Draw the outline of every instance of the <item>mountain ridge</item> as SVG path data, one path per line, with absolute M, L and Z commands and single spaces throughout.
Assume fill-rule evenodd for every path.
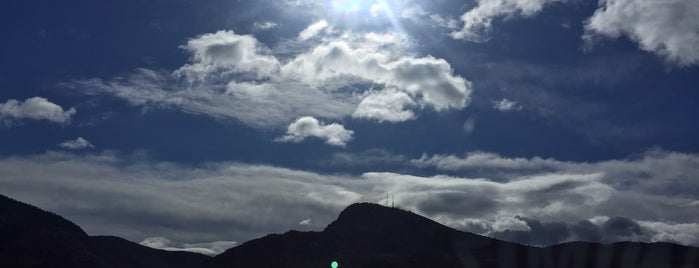
M 0 267 L 79 267 L 102 268 L 122 267 L 147 268 L 194 268 L 209 256 L 187 252 L 173 252 L 150 248 L 121 238 L 105 236 L 89 236 L 76 224 L 56 214 L 2 195 L 0 195 Z
M 114 236 L 89 236 L 77 225 L 58 215 L 4 196 L 0 195 L 0 267 L 154 267 L 158 268 L 275 267 L 327 267 L 335 260 L 342 267 L 400 267 L 404 268 L 421 267 L 455 268 L 460 267 L 539 267 L 548 268 L 579 267 L 586 268 L 659 267 L 699 267 L 699 248 L 666 243 L 619 242 L 611 244 L 571 242 L 545 247 L 534 247 L 495 239 L 457 230 L 410 211 L 369 203 L 358 203 L 350 205 L 339 214 L 337 219 L 326 226 L 322 231 L 306 232 L 291 230 L 281 234 L 270 234 L 229 249 L 214 257 L 188 252 L 177 252 L 154 249 Z
M 273 234 L 246 242 L 206 261 L 203 266 L 207 268 L 230 267 L 326 267 L 333 261 L 339 262 L 341 267 L 528 267 L 585 267 L 615 268 L 620 267 L 699 267 L 699 248 L 663 243 L 620 242 L 611 244 L 604 244 L 584 242 L 572 242 L 545 247 L 534 247 L 495 239 L 457 230 L 412 212 L 370 203 L 356 203 L 345 208 L 336 219 L 320 232 L 307 232 L 291 231 L 281 234 Z

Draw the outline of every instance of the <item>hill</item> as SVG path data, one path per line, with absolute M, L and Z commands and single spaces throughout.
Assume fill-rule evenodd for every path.
M 411 212 L 374 204 L 362 203 L 349 206 L 329 225 L 321 232 L 304 232 L 292 231 L 282 234 L 274 234 L 250 241 L 229 250 L 205 262 L 204 267 L 276 267 L 328 267 L 332 261 L 337 261 L 341 267 L 357 268 L 362 267 L 438 267 L 442 268 L 457 267 L 612 267 L 699 267 L 699 248 L 662 243 L 635 243 L 627 242 L 608 245 L 580 242 L 563 244 L 544 248 L 532 247 L 498 240 L 453 229 Z
M 60 216 L 0 195 L 0 267 L 130 267 L 183 268 L 190 267 L 213 268 L 219 267 L 240 268 L 328 267 L 335 260 L 343 267 L 400 267 L 404 268 L 423 267 L 455 268 L 460 267 L 500 268 L 513 267 L 561 268 L 568 267 L 592 268 L 651 267 L 699 267 L 699 248 L 665 243 L 647 243 L 625 242 L 610 244 L 575 242 L 540 248 L 502 241 L 453 229 L 411 212 L 369 203 L 353 204 L 342 211 L 337 219 L 320 232 L 306 232 L 290 231 L 283 234 L 273 234 L 249 241 L 212 258 L 197 253 L 164 251 L 146 247 L 121 238 L 109 236 L 89 236 L 78 226 Z
M 149 248 L 120 238 L 112 237 L 90 237 L 77 225 L 58 215 L 4 196 L 0 194 L 0 267 L 93 267 L 97 268 L 124 267 L 142 267 L 183 268 L 194 267 L 210 257 L 204 255 L 186 252 L 173 252 Z

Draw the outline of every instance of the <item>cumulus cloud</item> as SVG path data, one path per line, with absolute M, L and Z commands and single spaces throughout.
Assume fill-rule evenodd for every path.
M 220 72 L 229 72 L 248 73 L 256 75 L 258 78 L 267 77 L 278 69 L 279 63 L 275 57 L 262 54 L 262 47 L 255 38 L 249 35 L 238 35 L 230 31 L 219 31 L 215 33 L 205 34 L 190 40 L 182 47 L 191 53 L 193 63 L 184 65 L 174 73 L 178 74 L 203 79 L 214 73 Z
M 304 116 L 312 116 L 317 118 L 336 119 L 351 116 L 389 122 L 398 122 L 413 119 L 417 109 L 432 109 L 439 111 L 464 108 L 469 103 L 472 87 L 470 82 L 455 74 L 450 64 L 445 60 L 429 56 L 423 57 L 408 56 L 404 51 L 405 38 L 396 33 L 332 33 L 318 32 L 322 37 L 305 46 L 309 47 L 284 60 L 278 59 L 274 50 L 266 47 L 250 35 L 240 35 L 230 31 L 220 31 L 215 33 L 205 34 L 189 40 L 183 48 L 192 54 L 191 62 L 170 73 L 141 68 L 126 76 L 106 80 L 97 78 L 71 81 L 62 85 L 90 95 L 106 94 L 128 101 L 132 106 L 174 108 L 187 113 L 206 115 L 221 120 L 237 120 L 256 128 L 282 128 L 292 120 Z
M 477 0 L 477 6 L 468 11 L 460 17 L 463 24 L 462 29 L 452 32 L 451 36 L 456 39 L 462 39 L 474 42 L 483 42 L 487 41 L 492 30 L 492 21 L 497 18 L 510 18 L 518 16 L 525 17 L 530 17 L 537 14 L 546 5 L 556 2 L 565 2 L 570 0 Z
M 699 156 L 679 153 L 649 154 L 644 158 L 609 161 L 596 166 L 610 165 L 602 171 L 592 168 L 503 177 L 486 172 L 476 177 L 438 175 L 434 176 L 418 176 L 385 172 L 368 172 L 358 176 L 322 174 L 271 166 L 225 162 L 211 163 L 200 166 L 183 165 L 112 153 L 82 155 L 52 152 L 41 155 L 0 158 L 0 193 L 58 213 L 78 223 L 90 234 L 113 234 L 138 242 L 151 237 L 164 237 L 178 243 L 170 244 L 161 241 L 162 247 L 183 248 L 212 248 L 208 246 L 196 246 L 198 241 L 245 241 L 270 233 L 282 232 L 299 227 L 299 219 L 313 219 L 313 226 L 322 227 L 332 221 L 340 210 L 351 203 L 362 201 L 380 202 L 388 192 L 394 194 L 397 207 L 414 211 L 458 229 L 534 244 L 546 244 L 553 241 L 634 239 L 640 241 L 666 241 L 699 246 L 698 219 L 693 204 L 698 198 L 695 193 L 679 194 L 671 186 L 676 184 L 689 189 L 697 183 L 690 174 L 697 174 L 695 166 L 685 161 L 699 161 Z M 72 197 L 56 199 L 56 195 Z M 632 182 L 620 183 L 632 177 Z M 584 163 L 574 163 L 581 168 Z M 641 185 L 653 185 L 652 189 Z
M 172 251 L 184 251 L 198 253 L 213 256 L 223 253 L 224 251 L 237 245 L 237 242 L 233 241 L 217 241 L 205 243 L 177 243 L 163 237 L 148 237 L 140 242 L 141 245 L 157 249 Z
M 352 115 L 352 117 L 361 118 L 375 119 L 380 122 L 384 121 L 395 122 L 401 122 L 409 120 L 415 117 L 414 113 L 411 110 L 405 109 L 409 106 L 417 105 L 407 93 L 399 91 L 395 89 L 386 89 L 378 92 L 371 92 L 361 101 Z
M 351 130 L 346 130 L 343 125 L 335 123 L 327 125 L 312 117 L 302 117 L 293 122 L 288 126 L 286 134 L 276 140 L 280 142 L 299 142 L 311 137 L 319 138 L 323 140 L 328 144 L 334 146 L 339 146 L 344 147 L 348 142 L 352 140 L 354 132 Z
M 493 108 L 498 110 L 502 112 L 506 112 L 510 111 L 521 110 L 522 108 L 521 106 L 517 104 L 518 103 L 505 98 L 501 100 L 493 102 Z
M 625 36 L 638 43 L 641 49 L 654 53 L 664 58 L 668 61 L 682 65 L 695 65 L 699 63 L 699 20 L 695 19 L 699 16 L 699 2 L 694 0 L 667 0 L 663 1 L 647 0 L 600 0 L 600 6 L 590 18 L 585 23 L 585 39 L 589 42 L 598 37 L 617 38 L 621 36 Z
M 585 33 L 583 37 L 589 47 L 598 39 L 605 38 L 617 38 L 625 36 L 638 43 L 641 49 L 659 55 L 669 62 L 685 66 L 699 64 L 699 49 L 696 44 L 699 44 L 699 22 L 695 19 L 699 14 L 699 2 L 692 0 L 671 0 L 665 1 L 643 0 L 599 0 L 599 7 L 592 16 L 585 21 Z M 490 38 L 493 20 L 498 18 L 529 17 L 536 15 L 546 6 L 558 2 L 572 2 L 569 0 L 477 0 L 477 5 L 461 16 L 462 28 L 452 32 L 451 36 L 456 39 L 460 39 L 476 42 L 485 42 Z M 444 27 L 451 28 L 449 20 L 437 16 L 434 22 L 441 23 Z
M 46 98 L 38 97 L 33 97 L 25 100 L 24 102 L 13 99 L 8 100 L 4 103 L 0 103 L 0 119 L 6 123 L 10 123 L 17 120 L 29 119 L 36 120 L 44 120 L 56 123 L 64 124 L 69 123 L 71 118 L 77 111 L 73 108 L 66 110 L 60 106 L 47 100 Z
M 81 137 L 79 137 L 74 140 L 69 140 L 61 143 L 57 145 L 62 148 L 75 150 L 82 149 L 91 148 L 95 148 L 93 144 Z
M 366 42 L 358 44 L 350 39 L 335 40 L 319 45 L 309 52 L 300 55 L 282 68 L 282 73 L 309 81 L 327 81 L 349 76 L 383 85 L 387 87 L 402 91 L 422 106 L 431 107 L 438 111 L 455 108 L 456 109 L 464 108 L 470 100 L 471 88 L 471 83 L 460 76 L 455 75 L 451 66 L 447 61 L 429 56 L 420 58 L 404 57 L 392 57 L 394 50 L 381 51 L 385 44 L 378 43 L 369 36 L 363 36 Z M 387 97 L 393 91 L 387 91 L 380 96 L 382 100 L 391 99 L 399 102 L 398 106 L 406 104 L 405 95 L 391 98 Z M 367 97 L 373 98 L 374 103 L 378 97 L 369 93 Z

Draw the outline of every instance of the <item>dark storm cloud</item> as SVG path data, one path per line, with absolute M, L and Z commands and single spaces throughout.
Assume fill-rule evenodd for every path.
M 451 193 L 447 192 L 428 197 L 415 207 L 420 211 L 424 211 L 432 215 L 448 214 L 446 215 L 461 215 L 465 217 L 480 217 L 498 209 L 499 205 L 497 201 L 485 197 L 486 193 L 472 193 L 460 191 Z
M 642 233 L 640 225 L 633 220 L 625 217 L 615 216 L 607 220 L 602 227 L 602 230 L 605 238 L 603 239 L 610 241 L 627 240 L 633 238 L 634 235 L 641 235 Z
M 602 241 L 603 236 L 602 232 L 598 226 L 588 220 L 582 220 L 575 223 L 569 225 L 569 228 L 572 235 L 571 240 L 576 241 L 588 241 L 595 242 Z
M 521 217 L 522 220 L 526 222 L 530 229 L 526 231 L 516 231 L 506 230 L 502 232 L 492 234 L 499 239 L 526 244 L 542 246 L 543 245 L 551 245 L 560 243 L 567 240 L 570 237 L 571 233 L 567 224 L 562 222 L 541 222 L 537 220 Z
M 629 218 L 619 216 L 615 216 L 610 218 L 598 225 L 586 220 L 570 223 L 558 221 L 542 222 L 537 220 L 524 217 L 517 217 L 526 222 L 529 230 L 507 230 L 499 232 L 494 232 L 492 236 L 505 240 L 519 243 L 542 246 L 557 244 L 572 241 L 583 241 L 603 243 L 611 243 L 621 241 L 637 240 L 648 241 L 650 234 L 655 231 L 652 227 L 645 231 L 637 221 Z

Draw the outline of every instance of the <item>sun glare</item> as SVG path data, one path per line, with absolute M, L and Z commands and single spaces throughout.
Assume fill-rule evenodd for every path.
M 331 0 L 330 5 L 331 8 L 334 13 L 339 13 L 344 14 L 348 13 L 369 12 L 375 16 L 382 12 L 390 12 L 391 8 L 389 4 L 386 0 Z
M 329 20 L 336 22 L 342 22 L 345 26 L 368 25 L 386 25 L 385 22 L 392 27 L 394 32 L 403 32 L 400 24 L 394 13 L 394 7 L 391 0 L 329 0 L 329 14 L 332 18 Z
M 331 5 L 332 8 L 334 12 L 341 13 L 348 13 L 357 12 L 363 9 L 366 9 L 366 2 L 373 2 L 375 1 L 359 0 L 332 0 Z

